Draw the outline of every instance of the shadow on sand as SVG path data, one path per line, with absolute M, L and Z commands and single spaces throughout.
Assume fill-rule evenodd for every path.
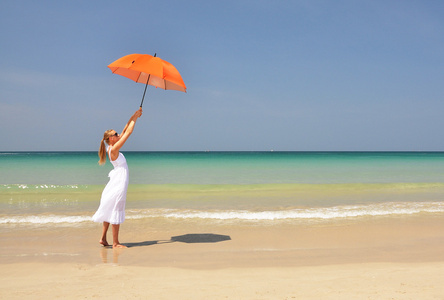
M 201 234 L 187 234 L 173 237 L 169 240 L 162 240 L 148 241 L 132 243 L 122 243 L 129 248 L 134 247 L 149 246 L 157 244 L 171 243 L 175 242 L 192 243 L 214 243 L 224 241 L 231 240 L 231 237 L 226 235 L 213 234 L 209 233 L 205 233 Z

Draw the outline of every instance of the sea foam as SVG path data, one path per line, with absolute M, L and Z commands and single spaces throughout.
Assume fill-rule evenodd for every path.
M 428 202 L 426 203 L 388 203 L 365 205 L 338 206 L 332 207 L 308 208 L 299 208 L 286 210 L 266 211 L 257 211 L 235 210 L 224 211 L 220 210 L 209 211 L 191 210 L 171 210 L 167 211 L 161 210 L 155 210 L 146 212 L 151 216 L 145 215 L 145 217 L 159 217 L 183 219 L 203 219 L 226 220 L 252 220 L 250 221 L 272 220 L 325 219 L 338 219 L 364 217 L 379 216 L 408 215 L 423 213 L 444 213 L 444 203 L 438 202 Z M 139 214 L 139 218 L 143 216 Z
M 350 219 L 367 217 L 388 216 L 406 216 L 424 213 L 431 214 L 444 214 L 444 203 L 438 202 L 414 202 L 412 203 L 384 203 L 364 205 L 355 205 L 328 207 L 308 208 L 297 208 L 282 210 L 256 211 L 238 210 L 199 210 L 177 209 L 150 209 L 128 210 L 126 220 L 162 218 L 169 220 L 175 220 L 179 219 L 216 221 L 221 220 L 244 221 L 250 222 L 261 221 L 288 221 L 293 222 L 314 220 L 313 221 Z M 90 215 L 76 215 L 72 216 L 51 214 L 51 215 L 42 214 L 40 215 L 26 215 L 4 216 L 0 217 L 0 224 L 44 225 L 57 224 L 79 224 L 88 222 L 92 222 Z

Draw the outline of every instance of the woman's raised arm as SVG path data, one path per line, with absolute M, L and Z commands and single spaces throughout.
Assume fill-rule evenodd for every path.
M 142 114 L 142 108 L 139 108 L 131 117 L 127 123 L 120 136 L 120 140 L 116 142 L 111 149 L 111 159 L 113 160 L 117 159 L 120 148 L 124 145 L 127 140 L 132 133 L 134 129 L 137 120 Z

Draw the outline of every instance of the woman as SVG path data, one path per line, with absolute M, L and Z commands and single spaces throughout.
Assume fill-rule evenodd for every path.
M 111 163 L 113 164 L 114 168 L 109 174 L 110 179 L 102 193 L 99 208 L 92 218 L 94 222 L 103 222 L 103 227 L 102 236 L 99 243 L 104 246 L 110 246 L 107 241 L 106 235 L 110 224 L 112 224 L 113 240 L 113 248 L 127 248 L 120 243 L 118 237 L 120 225 L 125 220 L 125 210 L 126 196 L 129 178 L 128 168 L 125 157 L 119 152 L 133 131 L 137 120 L 142 114 L 142 107 L 133 114 L 120 135 L 114 130 L 106 130 L 100 145 L 99 156 L 99 164 L 102 165 L 106 163 L 106 152 Z M 108 151 L 106 151 L 104 141 L 109 145 Z

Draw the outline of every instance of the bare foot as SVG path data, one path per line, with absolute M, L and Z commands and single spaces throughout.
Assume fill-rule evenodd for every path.
M 110 246 L 106 240 L 100 240 L 99 243 L 103 246 L 105 247 Z
M 114 244 L 113 247 L 113 249 L 118 248 L 127 248 L 127 246 L 120 244 Z

